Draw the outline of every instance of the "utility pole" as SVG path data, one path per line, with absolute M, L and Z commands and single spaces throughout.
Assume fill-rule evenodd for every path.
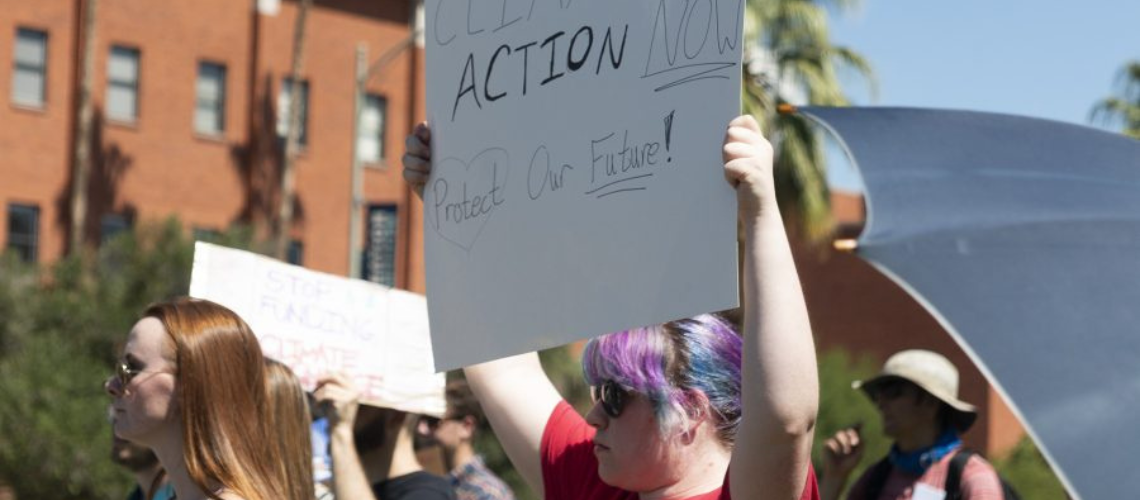
M 359 136 L 362 125 L 363 112 L 367 82 L 375 74 L 391 63 L 404 51 L 413 46 L 420 30 L 413 30 L 406 39 L 389 48 L 375 61 L 368 65 L 366 44 L 359 43 L 356 50 L 356 73 L 354 135 L 352 143 L 352 177 L 348 257 L 349 261 L 349 278 L 362 278 L 361 264 L 362 260 L 361 253 L 363 227 L 362 214 L 364 206 L 363 181 L 363 166 L 359 154 Z
M 286 260 L 294 214 L 295 180 L 295 166 L 301 122 L 300 110 L 301 96 L 304 89 L 299 79 L 304 59 L 306 19 L 314 0 L 301 0 L 294 30 L 293 53 L 290 81 L 290 99 L 287 136 L 285 143 L 281 176 L 281 197 L 276 228 L 275 256 L 282 260 Z
M 82 63 L 78 95 L 76 128 L 73 155 L 71 197 L 71 222 L 69 238 L 69 254 L 76 255 L 84 246 L 84 237 L 87 215 L 87 201 L 92 143 L 92 130 L 94 115 L 91 95 L 96 37 L 96 17 L 99 0 L 77 0 L 79 5 L 85 5 L 82 15 Z
M 355 84 L 354 101 L 355 105 L 354 120 L 354 134 L 352 144 L 352 170 L 351 174 L 352 186 L 349 224 L 350 234 L 348 254 L 349 262 L 349 278 L 362 278 L 361 261 L 362 222 L 361 218 L 364 201 L 362 163 L 359 152 L 365 94 L 365 88 L 368 77 L 367 48 L 365 43 L 359 43 L 356 49 Z

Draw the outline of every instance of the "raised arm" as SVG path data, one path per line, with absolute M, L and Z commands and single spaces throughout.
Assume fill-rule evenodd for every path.
M 354 425 L 359 406 L 360 392 L 345 375 L 332 373 L 321 378 L 314 393 L 314 398 L 328 409 L 330 448 L 333 477 L 332 484 L 335 497 L 365 500 L 376 500 L 356 449 L 354 441 Z
M 555 407 L 562 399 L 542 368 L 536 352 L 467 367 L 464 371 L 471 389 L 479 400 L 485 414 L 512 463 L 534 490 L 540 494 L 544 491 L 541 464 L 541 443 L 546 424 Z M 406 141 L 406 152 L 403 157 L 404 179 L 421 197 L 431 172 L 431 130 L 425 123 L 420 123 Z
M 537 353 L 529 353 L 464 368 L 467 379 L 495 433 L 514 466 L 540 496 L 544 491 L 541 462 L 541 443 L 546 424 L 555 407 L 562 399 L 542 368 Z
M 772 173 L 773 148 L 762 135 L 756 121 L 751 116 L 740 116 L 730 123 L 723 148 L 725 177 L 736 191 L 744 240 L 744 354 L 742 364 L 743 403 L 742 418 L 730 465 L 732 498 L 798 499 L 803 491 L 810 460 L 810 451 L 818 403 L 818 381 L 815 352 L 806 306 L 784 227 L 777 204 Z

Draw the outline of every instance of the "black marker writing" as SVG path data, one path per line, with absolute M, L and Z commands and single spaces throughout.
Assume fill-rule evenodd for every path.
M 539 82 L 539 86 L 551 85 L 573 73 L 580 73 L 592 56 L 597 59 L 594 75 L 599 75 L 606 59 L 613 70 L 620 70 L 624 59 L 629 24 L 622 26 L 621 45 L 615 44 L 614 28 L 606 27 L 601 43 L 595 43 L 597 34 L 602 32 L 592 26 L 580 26 L 569 38 L 566 31 L 558 31 L 542 39 L 515 45 L 501 44 L 488 55 L 468 54 L 458 81 L 451 120 L 455 121 L 461 107 L 468 109 L 483 109 L 484 101 L 488 104 L 514 94 L 527 95 L 531 78 L 529 64 L 532 47 L 537 46 L 546 50 L 537 51 L 539 59 L 545 58 L 547 72 Z M 516 87 L 511 81 L 519 82 Z

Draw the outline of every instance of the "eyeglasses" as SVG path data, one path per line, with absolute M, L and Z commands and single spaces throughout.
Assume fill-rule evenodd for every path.
M 138 375 L 146 373 L 163 373 L 166 371 L 147 371 L 139 369 L 131 368 L 126 361 L 120 361 L 115 364 L 115 372 L 114 376 L 117 380 L 121 388 L 126 388 L 129 383 Z
M 612 418 L 616 418 L 620 416 L 629 397 L 629 391 L 623 388 L 616 382 L 612 380 L 605 380 L 599 385 L 591 386 L 591 394 L 595 402 L 600 401 L 603 409 L 608 416 Z

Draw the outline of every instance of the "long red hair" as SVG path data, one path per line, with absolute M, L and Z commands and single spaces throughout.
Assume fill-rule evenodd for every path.
M 282 363 L 270 358 L 266 358 L 266 372 L 269 397 L 268 418 L 278 443 L 278 466 L 282 468 L 285 475 L 289 498 L 315 499 L 315 484 L 313 478 L 313 447 L 311 437 L 311 415 L 306 394 L 299 381 L 292 370 Z
M 192 479 L 211 499 L 220 500 L 212 486 L 217 484 L 249 500 L 273 500 L 289 498 L 283 490 L 283 470 L 276 462 L 276 440 L 262 412 L 267 406 L 268 398 L 264 373 L 264 358 L 257 339 L 248 325 L 233 311 L 210 301 L 182 298 L 150 305 L 142 316 L 157 318 L 163 325 L 170 339 L 170 358 L 174 362 L 186 468 Z

